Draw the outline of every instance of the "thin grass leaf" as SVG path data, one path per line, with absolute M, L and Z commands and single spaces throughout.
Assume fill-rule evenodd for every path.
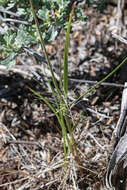
M 74 13 L 74 9 L 75 7 L 74 5 L 70 14 L 69 20 L 67 28 L 66 37 L 65 45 L 64 56 L 64 94 L 67 99 L 68 89 L 68 57 L 69 45 L 70 33 L 71 25 L 72 17 Z
M 120 69 L 120 67 L 124 65 L 126 62 L 127 64 L 127 56 L 116 68 L 105 77 L 91 88 L 89 89 L 81 95 L 78 99 L 73 101 L 70 105 L 71 108 L 76 104 L 85 96 L 92 92 L 100 85 L 106 80 L 113 75 L 116 71 Z
M 66 105 L 61 103 L 60 104 L 60 108 L 59 113 L 61 120 L 62 128 L 63 128 L 66 135 L 67 141 L 68 145 L 69 144 L 69 140 L 67 134 L 65 122 L 64 118 L 65 118 Z
M 36 95 L 39 97 L 40 97 L 40 99 L 46 103 L 55 115 L 56 116 L 59 123 L 62 129 L 62 134 L 64 142 L 64 153 L 66 158 L 68 154 L 68 152 L 66 148 L 66 139 L 67 141 L 67 142 L 69 150 L 71 150 L 69 139 L 67 135 L 66 127 L 64 121 L 63 114 L 60 110 L 60 117 L 58 114 L 51 104 L 42 96 L 38 93 L 32 89 L 30 88 L 29 87 L 30 91 L 31 91 Z
M 54 90 L 47 76 L 48 82 L 49 83 L 53 96 L 54 100 L 56 104 L 58 110 L 60 109 L 59 106 L 59 101 L 57 101 L 56 95 Z M 58 112 L 59 114 L 59 111 L 57 111 Z
M 55 115 L 57 118 L 60 125 L 61 125 L 60 117 L 59 116 L 55 109 L 53 107 L 45 98 L 35 91 L 33 89 L 29 88 L 30 90 L 31 91 L 36 95 L 39 97 L 40 97 L 40 99 L 46 103 Z
M 45 46 L 44 41 L 42 37 L 40 29 L 38 20 L 35 12 L 34 9 L 33 5 L 32 0 L 29 0 L 32 11 L 34 18 L 36 24 L 37 30 L 39 34 L 41 45 L 43 51 L 44 49 L 44 52 L 45 58 L 48 64 L 51 74 L 53 82 L 54 85 L 58 95 L 59 99 L 61 99 L 61 94 L 57 84 L 57 82 L 53 71 L 52 66 L 48 57 L 48 56 Z

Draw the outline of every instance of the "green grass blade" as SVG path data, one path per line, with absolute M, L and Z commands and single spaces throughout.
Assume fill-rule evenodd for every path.
M 64 122 L 63 113 L 62 112 L 64 111 L 60 110 L 60 114 L 58 116 L 58 114 L 51 104 L 42 96 L 38 93 L 32 89 L 30 88 L 29 87 L 30 91 L 31 91 L 36 95 L 49 106 L 49 107 L 55 115 L 56 116 L 59 123 L 62 129 L 62 134 L 64 142 L 64 151 L 65 155 L 67 155 L 66 142 L 67 139 L 68 148 L 70 149 L 70 144 L 67 134 L 66 127 Z
M 48 81 L 48 82 L 50 86 L 54 100 L 56 104 L 58 110 L 60 109 L 59 103 L 56 97 L 56 96 L 55 92 L 51 84 L 49 79 L 47 77 Z M 58 112 L 59 112 L 60 111 L 58 111 Z
M 67 97 L 68 91 L 68 58 L 69 44 L 70 33 L 71 25 L 72 17 L 74 13 L 74 9 L 75 7 L 74 5 L 70 14 L 69 20 L 67 28 L 66 37 L 65 45 L 64 56 L 64 83 L 63 81 L 64 85 L 64 93 L 65 97 Z
M 53 107 L 45 98 L 35 91 L 33 89 L 29 88 L 30 90 L 31 91 L 36 95 L 49 106 L 49 107 L 55 115 L 57 118 L 60 125 L 61 125 L 61 121 L 59 116 L 55 109 Z
M 119 69 L 120 69 L 120 67 L 124 65 L 126 62 L 127 64 L 127 56 L 116 68 L 105 77 L 91 88 L 89 89 L 81 95 L 78 99 L 74 101 L 70 104 L 72 109 L 73 105 L 75 105 L 75 104 L 79 102 L 77 101 L 79 101 L 85 96 L 92 92 L 100 85 L 106 80 L 110 77 Z
M 45 46 L 44 41 L 42 37 L 40 29 L 38 20 L 35 12 L 34 9 L 33 5 L 32 0 L 29 0 L 32 11 L 36 25 L 38 33 L 39 33 L 40 39 L 42 50 L 44 50 L 44 54 L 47 62 L 48 62 L 48 64 L 52 77 L 53 82 L 56 90 L 59 97 L 60 98 L 61 98 L 61 94 L 57 84 L 57 82 L 53 71 L 52 66 L 48 57 Z

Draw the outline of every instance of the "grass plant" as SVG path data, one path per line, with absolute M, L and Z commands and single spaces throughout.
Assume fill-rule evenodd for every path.
M 74 12 L 74 8 L 75 10 L 76 3 L 74 3 L 72 10 L 70 14 L 69 20 L 67 28 L 65 45 L 64 58 L 64 72 L 63 81 L 61 89 L 58 87 L 52 67 L 52 66 L 48 57 L 45 46 L 44 41 L 41 34 L 38 21 L 37 18 L 33 5 L 32 0 L 30 0 L 30 3 L 32 11 L 35 21 L 38 33 L 39 33 L 42 50 L 44 51 L 44 54 L 50 70 L 52 76 L 52 80 L 55 88 L 55 90 L 54 90 L 49 81 L 49 84 L 51 88 L 55 103 L 56 103 L 56 109 L 53 107 L 47 99 L 43 97 L 32 89 L 30 90 L 35 94 L 48 105 L 55 115 L 61 127 L 62 131 L 63 144 L 65 157 L 66 162 L 69 154 L 70 153 L 72 153 L 76 161 L 77 159 L 77 152 L 76 148 L 75 143 L 73 132 L 73 128 L 71 125 L 69 115 L 68 117 L 69 106 L 67 102 L 68 96 L 68 56 L 69 40 L 71 24 L 72 19 Z M 69 131 L 69 138 L 67 131 Z M 57 93 L 57 97 L 56 99 L 56 95 Z
M 74 120 L 67 113 L 71 112 L 71 108 L 77 103 L 85 96 L 86 96 L 91 93 L 98 87 L 107 79 L 115 73 L 121 66 L 127 62 L 127 57 L 111 72 L 104 78 L 92 87 L 85 92 L 76 100 L 70 103 L 68 103 L 68 59 L 69 41 L 71 25 L 72 18 L 75 10 L 76 3 L 73 4 L 72 10 L 70 14 L 68 23 L 67 27 L 65 44 L 64 57 L 64 66 L 62 79 L 63 79 L 61 84 L 60 87 L 58 86 L 53 69 L 47 54 L 45 46 L 44 41 L 41 34 L 38 21 L 33 5 L 32 0 L 29 0 L 36 25 L 38 33 L 39 33 L 42 50 L 44 51 L 45 58 L 48 64 L 52 77 L 53 84 L 55 88 L 52 87 L 49 80 L 49 84 L 51 88 L 54 100 L 56 104 L 56 108 L 54 108 L 52 104 L 45 98 L 32 89 L 29 89 L 49 106 L 52 111 L 55 115 L 61 128 L 63 141 L 63 146 L 65 158 L 64 167 L 65 171 L 67 172 L 68 168 L 68 163 L 70 154 L 72 154 L 74 159 L 81 170 L 82 166 L 82 162 L 78 153 L 75 141 L 74 134 L 75 125 L 79 124 L 76 121 L 76 124 L 70 121 Z M 80 118 L 77 120 L 80 121 Z M 81 116 L 82 118 L 82 113 Z M 69 131 L 69 136 L 68 134 Z

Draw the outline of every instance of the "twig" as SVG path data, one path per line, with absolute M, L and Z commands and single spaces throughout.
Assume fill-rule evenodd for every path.
M 16 17 L 20 17 L 20 15 L 11 11 L 6 10 L 3 6 L 1 9 L 0 7 L 0 12 L 2 12 Z
M 46 144 L 42 144 L 42 142 L 28 141 L 23 141 L 17 140 L 19 141 L 15 140 L 10 140 L 6 143 L 13 144 L 21 144 L 32 145 L 37 146 L 41 148 L 45 148 L 44 147 L 48 149 L 51 149 L 53 151 L 58 152 L 61 151 L 57 148 L 52 146 L 47 146 Z
M 24 178 L 10 182 L 10 181 L 6 183 L 0 185 L 0 187 L 3 187 L 9 185 L 18 183 L 25 180 L 29 179 L 29 177 L 24 177 Z
M 123 94 L 122 95 L 121 110 L 120 117 L 117 123 L 116 130 L 116 135 L 119 140 L 121 137 L 124 133 L 126 129 L 125 122 L 126 117 L 127 113 L 127 81 L 124 86 Z
M 98 112 L 90 108 L 86 108 L 87 111 L 88 109 L 88 111 L 97 115 L 104 118 L 109 118 L 107 119 L 112 118 L 112 117 L 106 115 Z
M 30 25 L 32 23 L 25 21 L 23 21 L 15 19 L 5 18 L 7 19 L 3 18 L 0 14 L 0 22 L 12 22 L 21 24 Z
M 17 140 L 19 141 L 15 140 L 12 140 L 7 143 L 12 144 L 20 144 L 33 145 L 40 146 L 40 143 L 33 141 L 21 141 Z
M 121 36 L 114 33 L 112 33 L 112 37 L 115 38 L 123 43 L 125 43 L 127 46 L 127 40 Z
M 95 142 L 104 152 L 105 148 L 101 145 L 99 143 L 94 136 L 90 133 L 87 134 L 95 141 Z
M 94 84 L 98 83 L 98 81 L 94 81 L 86 80 L 77 79 L 69 78 L 69 80 L 80 83 L 87 83 Z M 105 82 L 101 83 L 101 85 L 106 86 L 111 86 L 118 87 L 122 87 L 123 89 L 124 85 L 123 84 L 119 84 L 113 83 L 112 83 Z
M 44 185 L 45 187 L 50 185 L 53 184 L 59 180 L 57 179 L 50 181 Z

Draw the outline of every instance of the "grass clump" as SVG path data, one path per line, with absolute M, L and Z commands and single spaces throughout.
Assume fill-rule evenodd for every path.
M 35 21 L 36 25 L 40 38 L 41 46 L 43 51 L 51 73 L 52 77 L 52 79 L 55 89 L 52 87 L 50 81 L 49 84 L 51 88 L 55 103 L 56 103 L 56 107 L 55 109 L 47 99 L 43 97 L 32 89 L 31 90 L 31 91 L 43 100 L 50 108 L 55 115 L 58 121 L 62 131 L 63 145 L 64 149 L 65 161 L 68 161 L 69 154 L 72 153 L 74 160 L 75 160 L 79 163 L 77 164 L 81 164 L 79 159 L 78 154 L 75 143 L 74 134 L 73 136 L 73 131 L 74 125 L 73 127 L 70 121 L 71 118 L 68 115 L 68 114 L 70 110 L 70 106 L 68 103 L 68 55 L 69 43 L 69 39 L 71 24 L 72 19 L 74 12 L 74 8 L 75 10 L 76 3 L 73 4 L 72 10 L 69 17 L 69 21 L 67 26 L 66 39 L 65 43 L 64 60 L 64 69 L 63 80 L 61 84 L 61 88 L 59 88 L 54 74 L 53 69 L 47 54 L 43 38 L 42 37 L 40 30 L 39 25 L 35 11 L 33 5 L 32 0 L 30 0 L 30 3 L 32 11 Z M 69 131 L 69 135 L 68 137 L 68 132 L 66 131 Z
M 63 142 L 65 158 L 66 162 L 70 153 L 72 153 L 74 160 L 78 162 L 78 164 L 82 164 L 78 154 L 74 137 L 74 132 L 75 124 L 70 120 L 74 120 L 67 113 L 71 112 L 71 108 L 77 103 L 85 96 L 91 93 L 106 80 L 116 72 L 121 66 L 127 62 L 127 57 L 111 72 L 105 77 L 91 88 L 89 89 L 85 92 L 76 100 L 70 103 L 68 103 L 68 60 L 69 40 L 71 25 L 71 23 L 74 12 L 76 6 L 76 2 L 73 4 L 71 13 L 70 14 L 68 23 L 67 27 L 66 36 L 65 46 L 64 55 L 64 63 L 63 76 L 61 79 L 62 81 L 60 87 L 59 87 L 55 78 L 54 72 L 51 64 L 47 54 L 44 41 L 41 34 L 38 21 L 33 5 L 32 0 L 30 0 L 30 3 L 35 22 L 40 38 L 41 46 L 43 51 L 51 73 L 52 79 L 55 89 L 52 87 L 50 81 L 48 80 L 51 88 L 55 103 L 56 103 L 56 108 L 54 108 L 50 102 L 45 98 L 36 92 L 32 89 L 31 90 L 31 91 L 43 100 L 50 108 L 55 115 L 61 127 L 62 131 Z M 68 137 L 68 133 L 69 131 L 69 135 Z

